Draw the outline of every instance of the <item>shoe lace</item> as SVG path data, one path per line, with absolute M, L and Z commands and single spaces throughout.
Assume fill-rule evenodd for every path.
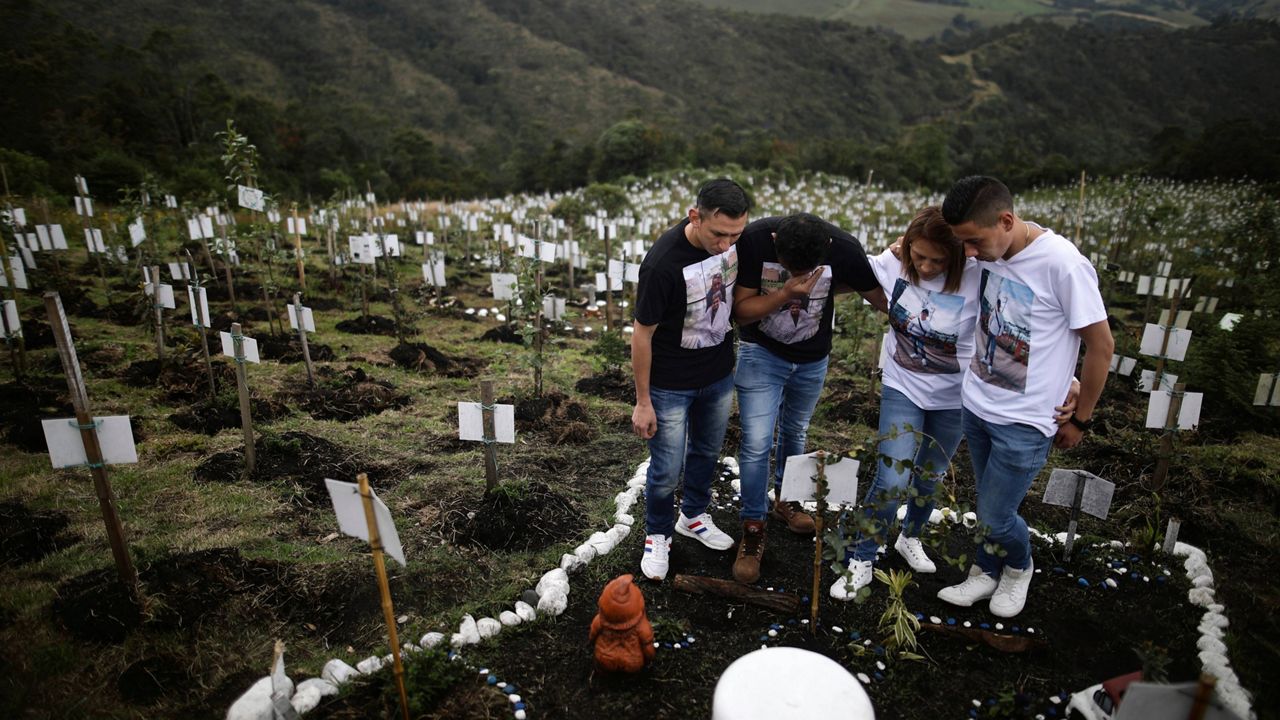
M 743 555 L 750 556 L 754 556 L 760 554 L 764 536 L 762 531 L 754 529 L 746 529 L 743 534 L 742 546 L 743 548 Z

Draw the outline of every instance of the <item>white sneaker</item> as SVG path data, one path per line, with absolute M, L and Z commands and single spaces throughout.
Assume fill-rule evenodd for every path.
M 995 592 L 997 585 L 997 580 L 987 575 L 976 565 L 972 565 L 969 570 L 969 575 L 962 583 L 944 588 L 937 593 L 937 597 L 945 602 L 962 607 L 968 607 L 977 601 L 991 597 Z
M 641 564 L 641 569 L 644 576 L 652 580 L 658 581 L 665 580 L 669 567 L 670 538 L 660 534 L 646 536 Z
M 1003 569 L 997 588 L 991 598 L 989 608 L 991 613 L 999 617 L 1010 618 L 1019 614 L 1024 608 L 1032 576 L 1034 572 L 1034 565 L 1032 561 L 1025 570 L 1019 570 L 1007 566 Z
M 936 573 L 936 565 L 928 558 L 921 539 L 907 536 L 900 532 L 894 546 L 895 551 L 906 560 L 913 571 L 922 574 Z
M 860 590 L 870 584 L 873 578 L 873 563 L 869 561 L 859 561 L 851 558 L 848 562 L 848 570 L 852 573 L 852 577 L 848 579 L 842 574 L 831 586 L 829 592 L 831 597 L 838 600 L 847 601 L 854 599 Z
M 709 514 L 705 512 L 689 519 L 681 511 L 674 530 L 679 534 L 697 539 L 707 547 L 716 550 L 727 550 L 734 546 L 735 542 L 732 537 L 717 528 Z

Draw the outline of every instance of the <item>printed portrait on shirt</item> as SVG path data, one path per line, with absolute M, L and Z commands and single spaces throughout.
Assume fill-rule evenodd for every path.
M 956 356 L 956 348 L 961 316 L 965 302 L 964 296 L 926 290 L 913 285 L 901 278 L 897 278 L 890 301 L 889 318 L 895 337 L 894 361 L 903 368 L 913 372 L 929 374 L 958 374 L 961 369 Z
M 977 324 L 975 353 L 970 368 L 980 379 L 990 384 L 1020 393 L 1025 393 L 1028 362 L 1032 344 L 1029 318 L 1035 298 L 1031 290 L 1025 285 L 984 268 L 980 283 L 980 312 Z
M 832 270 L 828 264 L 821 267 L 822 274 L 808 297 L 793 300 L 760 321 L 759 328 L 765 335 L 781 343 L 792 344 L 810 339 L 817 333 L 831 286 Z M 760 295 L 780 290 L 791 276 L 780 263 L 764 262 L 762 266 Z
M 688 349 L 712 347 L 722 343 L 729 328 L 734 287 L 737 278 L 738 261 L 736 248 L 731 247 L 727 252 L 682 268 L 686 291 L 686 310 L 681 338 L 681 347 Z

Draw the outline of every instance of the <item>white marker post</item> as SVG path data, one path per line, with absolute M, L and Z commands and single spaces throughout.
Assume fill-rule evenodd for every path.
M 188 250 L 186 253 L 191 271 L 191 281 L 186 288 L 191 311 L 192 323 L 196 328 L 201 340 L 202 357 L 206 368 L 209 386 L 209 395 L 212 399 L 216 393 L 216 385 L 211 363 L 206 330 L 209 322 L 208 313 L 207 294 L 200 282 L 199 272 Z
M 304 256 L 301 237 L 305 229 L 303 222 L 299 219 L 297 211 L 297 202 L 291 204 L 291 212 L 292 216 L 290 226 L 290 230 L 293 236 L 296 261 L 296 266 L 299 282 L 299 286 L 301 290 L 306 290 L 306 281 L 304 261 Z
M 340 530 L 345 534 L 367 540 L 370 544 L 381 597 L 381 604 L 388 632 L 393 661 L 393 668 L 401 703 L 403 720 L 410 720 L 396 623 L 383 556 L 384 550 L 384 537 L 389 544 L 385 550 L 404 567 L 404 557 L 393 520 L 387 507 L 372 491 L 365 473 L 357 475 L 358 486 L 329 479 L 325 479 L 339 522 Z M 364 527 L 359 526 L 352 510 L 350 499 L 351 491 L 358 490 L 363 509 Z
M 229 339 L 235 364 L 240 408 L 245 445 L 245 472 L 248 476 L 255 471 L 256 459 L 250 405 L 250 399 L 245 366 L 246 361 L 258 362 L 257 355 L 256 341 L 242 336 L 240 323 L 232 323 L 230 334 L 222 333 L 223 354 L 227 354 Z M 246 356 L 245 339 L 251 343 L 249 357 Z
M 514 443 L 514 405 L 495 405 L 493 381 L 489 379 L 481 380 L 482 403 L 459 403 L 459 436 L 461 440 L 479 441 L 485 444 L 486 494 L 493 491 L 498 484 L 495 442 Z
M 301 293 L 294 293 L 293 304 L 288 306 L 289 315 L 291 324 L 298 333 L 300 343 L 307 372 L 308 386 L 314 389 L 314 373 L 307 340 L 307 331 L 314 332 L 315 330 L 313 315 L 311 309 L 301 306 Z
M 2 327 L 6 344 L 9 350 L 15 373 L 15 379 L 22 380 L 22 366 L 18 352 L 18 348 L 22 338 L 20 319 L 17 309 L 17 303 L 12 300 L 2 300 L 0 304 L 0 327 Z
M 1169 397 L 1167 410 L 1164 421 L 1160 449 L 1153 477 L 1153 484 L 1155 492 L 1162 492 L 1166 482 L 1173 449 L 1173 436 L 1178 429 L 1186 424 L 1183 417 L 1183 403 L 1185 394 L 1185 384 L 1177 383 Z M 1151 405 L 1155 404 L 1166 394 L 1157 387 L 1151 392 Z M 1199 398 L 1197 396 L 1195 411 L 1196 417 L 1190 424 L 1198 420 Z M 1148 425 L 1150 425 L 1151 419 L 1149 410 Z
M 18 283 L 15 274 L 15 264 L 12 262 L 3 233 L 0 233 L 0 263 L 3 267 L 3 281 L 9 290 L 10 300 L 14 305 L 16 314 L 16 308 L 18 300 Z M 7 327 L 4 332 L 12 354 L 16 345 L 16 356 L 14 356 L 15 378 L 21 380 L 26 368 L 25 341 L 20 332 L 16 334 L 16 338 L 11 338 L 11 330 Z M 7 174 L 5 180 L 7 196 Z M 14 217 L 10 209 L 10 218 Z M 16 236 L 16 225 L 14 231 Z
M 59 356 L 67 382 L 76 417 L 75 424 L 80 433 L 86 464 L 90 468 L 116 566 L 121 581 L 136 603 L 140 603 L 141 598 L 136 571 L 130 557 L 112 488 L 108 479 L 102 450 L 96 429 L 98 425 L 90 413 L 88 400 L 71 334 L 58 292 L 46 292 L 43 297 Z
M 150 297 L 155 314 L 156 343 L 157 357 L 160 368 L 164 367 L 164 349 L 165 339 L 163 309 L 159 278 L 159 265 L 151 265 L 149 271 L 150 275 L 147 283 Z M 172 290 L 170 286 L 170 297 L 172 297 Z

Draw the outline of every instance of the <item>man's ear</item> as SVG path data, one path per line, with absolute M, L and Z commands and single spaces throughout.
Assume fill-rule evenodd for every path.
M 1011 232 L 1016 224 L 1016 218 L 1013 212 L 1009 210 L 1000 212 L 998 219 L 1002 229 L 1006 232 Z
M 701 218 L 698 210 L 695 206 L 689 208 L 687 216 L 690 223 L 695 225 L 701 223 Z

